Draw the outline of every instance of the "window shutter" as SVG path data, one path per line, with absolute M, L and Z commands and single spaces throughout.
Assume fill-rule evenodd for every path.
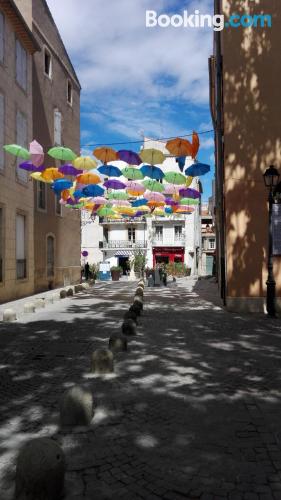
M 0 61 L 3 62 L 4 58 L 4 17 L 2 13 L 0 11 Z
M 24 48 L 19 41 L 20 40 L 16 40 L 16 79 L 17 81 L 23 89 L 27 90 L 27 53 Z
M 57 145 L 61 145 L 61 122 L 62 120 L 61 113 L 59 110 L 55 109 L 54 112 L 54 143 Z
M 0 95 L 0 170 L 3 170 L 4 168 L 4 152 L 3 148 L 4 144 L 4 129 L 5 125 L 4 118 L 4 97 L 1 93 Z
M 17 114 L 17 124 L 16 122 L 17 130 L 17 134 L 16 132 L 17 140 L 17 144 L 18 144 L 23 147 L 27 147 L 27 121 L 23 114 L 22 113 L 18 111 Z M 19 168 L 19 164 L 20 164 L 22 160 L 20 158 L 17 163 L 17 178 L 23 182 L 27 182 L 28 178 L 28 173 L 24 170 Z
M 24 260 L 25 258 L 25 216 L 17 214 L 16 219 L 16 259 L 19 260 Z

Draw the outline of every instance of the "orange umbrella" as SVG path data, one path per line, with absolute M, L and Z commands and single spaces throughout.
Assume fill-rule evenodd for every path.
M 161 202 L 152 200 L 150 201 L 146 204 L 150 207 L 161 207 L 165 205 L 165 202 Z
M 143 194 L 143 190 L 134 190 L 128 189 L 127 192 L 129 195 L 134 196 L 138 196 L 142 194 Z
M 68 198 L 71 197 L 70 190 L 66 189 L 67 190 L 63 190 L 61 193 L 61 198 L 65 201 L 67 201 Z
M 96 148 L 93 152 L 93 155 L 105 164 L 108 162 L 119 160 L 118 154 L 117 153 L 114 149 L 107 147 L 98 147 L 100 148 Z
M 166 147 L 171 154 L 178 157 L 185 156 L 192 156 L 193 152 L 193 148 L 191 143 L 187 140 L 185 139 L 177 138 L 175 139 L 170 140 L 166 143 Z
M 47 181 L 53 181 L 59 179 L 64 178 L 64 175 L 60 172 L 59 172 L 58 168 L 52 167 L 45 169 L 42 173 L 42 178 L 46 180 Z
M 90 173 L 84 173 L 77 176 L 76 175 L 76 179 L 79 183 L 84 184 L 97 184 L 101 182 L 101 181 L 100 177 L 96 174 Z
M 194 131 L 193 130 L 192 141 L 192 150 L 193 150 L 192 154 L 192 158 L 196 158 L 199 149 L 200 143 L 198 134 Z

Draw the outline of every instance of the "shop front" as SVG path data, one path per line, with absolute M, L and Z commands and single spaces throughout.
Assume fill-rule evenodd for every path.
M 184 263 L 184 247 L 154 247 L 153 250 L 153 265 L 164 263 L 164 264 L 173 263 Z

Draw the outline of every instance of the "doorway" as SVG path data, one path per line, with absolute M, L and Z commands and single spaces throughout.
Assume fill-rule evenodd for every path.
M 129 257 L 121 256 L 119 258 L 119 263 L 118 263 L 121 268 L 122 266 L 122 273 L 123 275 L 127 275 L 127 273 L 129 270 Z

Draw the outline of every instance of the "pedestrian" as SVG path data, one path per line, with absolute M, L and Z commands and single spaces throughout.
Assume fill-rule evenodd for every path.
M 85 265 L 85 280 L 88 281 L 90 272 L 90 267 L 88 261 Z
M 165 267 L 164 266 L 163 273 L 162 277 L 164 286 L 167 286 L 167 272 Z

